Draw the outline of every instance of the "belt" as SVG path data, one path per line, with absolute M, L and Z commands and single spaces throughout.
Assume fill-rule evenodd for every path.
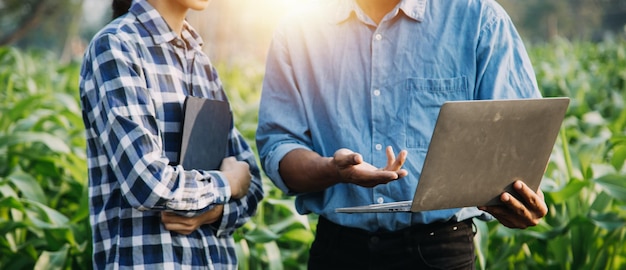
M 434 235 L 435 233 L 439 233 L 464 229 L 473 229 L 473 223 L 471 219 L 460 221 L 451 220 L 444 222 L 437 222 L 426 224 L 416 224 L 409 227 L 393 231 L 380 231 L 372 232 L 357 228 L 349 227 L 337 224 L 329 220 L 322 216 L 319 216 L 317 231 L 320 232 L 339 232 L 344 237 L 356 239 L 369 239 L 373 237 L 380 239 L 387 239 L 404 238 L 413 235 Z

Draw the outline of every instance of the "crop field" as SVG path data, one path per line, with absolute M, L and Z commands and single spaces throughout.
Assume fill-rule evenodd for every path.
M 524 230 L 508 229 L 497 222 L 476 221 L 477 269 L 626 269 L 626 45 L 626 41 L 607 41 L 600 43 L 576 43 L 560 40 L 553 43 L 528 46 L 542 93 L 545 97 L 566 96 L 572 100 L 541 184 L 550 211 L 538 226 Z M 91 269 L 91 239 L 87 191 L 87 176 L 84 131 L 78 99 L 78 81 L 79 63 L 62 64 L 50 53 L 0 47 L 0 269 Z M 258 214 L 235 233 L 241 269 L 306 269 L 308 249 L 314 237 L 316 217 L 297 215 L 292 197 L 286 197 L 265 178 L 266 199 L 260 204 Z M 250 144 L 254 146 L 254 138 L 263 72 L 262 64 L 241 67 L 218 64 L 217 67 L 235 112 L 235 122 Z

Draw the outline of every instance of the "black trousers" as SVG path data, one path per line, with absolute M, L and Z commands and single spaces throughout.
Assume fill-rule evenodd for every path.
M 475 253 L 473 241 L 474 233 L 472 221 L 438 223 L 423 225 L 419 225 L 393 232 L 377 232 L 373 233 L 332 223 L 325 218 L 320 216 L 317 228 L 317 234 L 310 250 L 308 269 L 312 270 L 321 269 L 381 269 L 385 270 L 394 269 L 474 269 Z

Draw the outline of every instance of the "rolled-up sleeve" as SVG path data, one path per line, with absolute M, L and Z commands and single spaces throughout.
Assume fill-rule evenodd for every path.
M 256 140 L 263 169 L 276 186 L 286 193 L 294 195 L 286 185 L 279 172 L 280 162 L 286 154 L 295 149 L 306 149 L 310 151 L 311 139 L 308 133 L 307 120 L 300 94 L 298 92 L 297 83 L 292 73 L 291 57 L 295 54 L 289 53 L 283 43 L 287 42 L 282 32 L 277 32 L 271 46 L 266 65 L 266 70 L 272 70 L 272 72 L 267 72 L 264 80 L 259 112 L 259 122 L 256 136 Z

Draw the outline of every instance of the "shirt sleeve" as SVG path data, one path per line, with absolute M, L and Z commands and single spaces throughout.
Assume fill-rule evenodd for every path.
M 236 229 L 240 227 L 252 217 L 256 212 L 258 204 L 262 199 L 264 195 L 262 185 L 261 174 L 255 158 L 254 154 L 246 142 L 237 129 L 233 129 L 230 136 L 229 145 L 229 154 L 236 157 L 237 160 L 248 162 L 252 180 L 248 192 L 243 198 L 231 200 L 224 205 L 223 215 L 219 224 L 214 224 L 216 235 L 219 237 L 232 234 Z
M 259 109 L 259 120 L 256 138 L 261 164 L 265 172 L 275 185 L 286 194 L 295 195 L 286 185 L 279 172 L 279 164 L 286 154 L 295 149 L 302 149 L 311 150 L 312 141 L 310 137 L 303 105 L 294 76 L 290 55 L 286 47 L 286 38 L 284 34 L 285 29 L 281 29 L 275 34 L 267 58 L 266 69 L 273 72 L 266 72 L 263 84 L 262 94 Z
M 227 203 L 231 198 L 230 185 L 219 171 L 186 171 L 180 166 L 169 166 L 169 161 L 162 153 L 163 144 L 154 107 L 146 81 L 145 73 L 150 71 L 141 66 L 142 61 L 133 46 L 121 41 L 117 36 L 104 34 L 95 40 L 87 56 L 89 63 L 86 68 L 90 72 L 84 72 L 85 90 L 82 96 L 89 135 L 96 138 L 92 142 L 100 144 L 101 152 L 96 158 L 109 163 L 108 177 L 114 177 L 118 182 L 123 197 L 134 208 L 141 210 L 162 210 L 189 211 L 186 215 L 193 215 L 194 211 L 201 212 L 211 208 L 212 204 Z
M 532 65 L 523 42 L 509 17 L 499 5 L 492 6 L 486 5 L 484 14 L 477 49 L 476 99 L 504 99 L 527 98 L 537 98 L 541 97 Z

